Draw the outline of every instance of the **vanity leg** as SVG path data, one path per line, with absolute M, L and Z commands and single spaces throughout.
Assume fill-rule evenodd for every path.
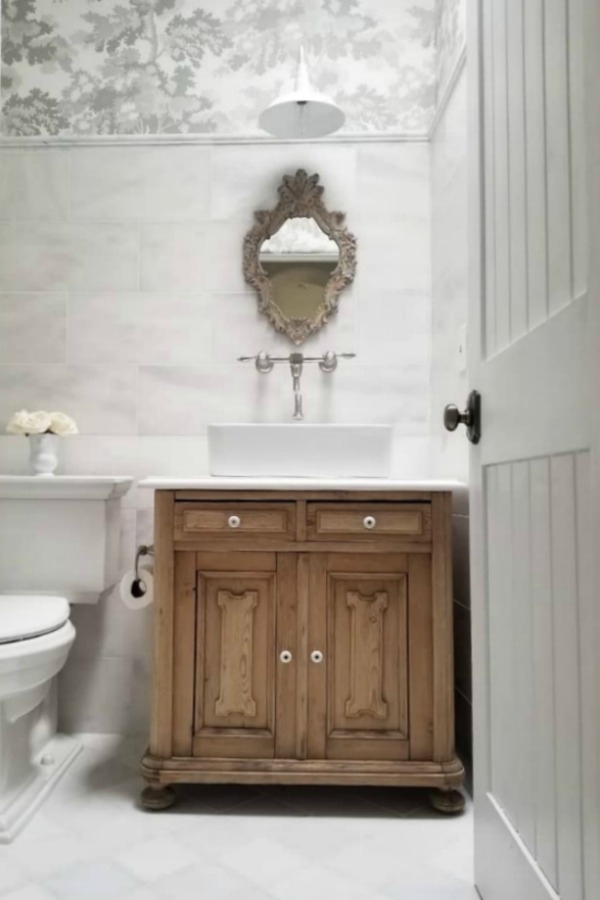
M 176 794 L 172 787 L 165 785 L 148 784 L 141 793 L 140 800 L 142 806 L 146 809 L 154 811 L 160 811 L 170 808 L 176 801 Z
M 448 815 L 455 815 L 464 812 L 465 802 L 464 795 L 459 791 L 453 788 L 441 788 L 433 790 L 430 794 L 429 798 L 431 806 L 438 812 Z

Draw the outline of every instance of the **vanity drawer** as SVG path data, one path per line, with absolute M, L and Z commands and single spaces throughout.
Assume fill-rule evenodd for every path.
M 252 538 L 264 541 L 271 539 L 296 540 L 295 503 L 243 502 L 208 502 L 178 502 L 175 507 L 174 536 L 176 541 L 197 541 L 203 539 L 236 540 Z
M 431 507 L 429 503 L 416 503 L 368 502 L 350 503 L 309 503 L 307 509 L 307 540 L 403 540 L 427 542 L 431 540 Z

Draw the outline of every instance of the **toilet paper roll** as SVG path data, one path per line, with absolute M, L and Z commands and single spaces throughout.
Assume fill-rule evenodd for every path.
M 120 596 L 124 604 L 129 608 L 134 610 L 144 608 L 153 602 L 154 583 L 152 569 L 145 567 L 139 567 L 139 580 L 137 583 L 134 569 L 128 571 L 123 577 L 120 583 Z M 140 597 L 135 595 L 141 591 Z

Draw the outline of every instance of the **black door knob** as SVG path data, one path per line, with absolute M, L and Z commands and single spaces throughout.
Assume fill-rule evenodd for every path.
M 476 391 L 472 391 L 469 395 L 465 411 L 461 413 L 456 405 L 452 404 L 447 405 L 444 410 L 444 426 L 449 431 L 453 433 L 461 423 L 466 426 L 468 439 L 475 445 L 479 442 L 481 435 L 481 395 Z

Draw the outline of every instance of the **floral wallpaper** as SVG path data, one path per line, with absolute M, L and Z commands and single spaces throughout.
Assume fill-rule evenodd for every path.
M 428 131 L 435 107 L 435 0 L 2 0 L 2 133 L 7 136 L 201 133 L 229 135 L 258 133 L 257 113 L 292 81 L 299 45 L 304 43 L 314 86 L 332 95 L 347 113 L 346 132 L 421 133 Z
M 437 99 L 442 97 L 466 43 L 466 0 L 437 0 L 435 14 L 436 73 Z

